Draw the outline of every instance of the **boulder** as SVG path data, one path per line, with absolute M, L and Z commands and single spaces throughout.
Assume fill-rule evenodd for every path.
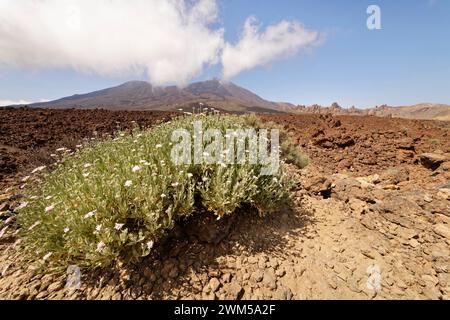
M 420 155 L 420 161 L 423 166 L 428 169 L 434 170 L 438 169 L 441 164 L 448 160 L 449 160 L 449 158 L 447 154 L 429 153 L 425 153 Z

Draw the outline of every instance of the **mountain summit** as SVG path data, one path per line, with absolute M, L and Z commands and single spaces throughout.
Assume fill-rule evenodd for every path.
M 159 87 L 154 87 L 150 83 L 143 81 L 130 81 L 118 86 L 97 91 L 85 94 L 79 94 L 52 101 L 40 103 L 35 103 L 29 106 L 34 107 L 69 108 L 95 108 L 118 109 L 149 110 L 175 110 L 192 104 L 201 102 L 217 108 L 229 111 L 245 112 L 246 111 L 274 112 L 278 108 L 277 104 L 266 100 L 248 90 L 238 86 L 230 82 L 224 82 L 217 79 L 194 83 L 184 88 L 179 88 L 175 86 Z

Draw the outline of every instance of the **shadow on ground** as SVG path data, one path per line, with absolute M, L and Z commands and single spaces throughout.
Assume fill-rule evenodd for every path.
M 140 297 L 156 299 L 175 299 L 183 297 L 196 297 L 212 277 L 220 277 L 227 273 L 232 276 L 243 269 L 248 257 L 263 253 L 279 258 L 293 258 L 288 239 L 294 237 L 304 237 L 314 221 L 312 214 L 293 207 L 281 209 L 277 212 L 261 218 L 254 210 L 242 210 L 230 224 L 229 230 L 220 230 L 223 234 L 219 243 L 210 243 L 204 242 L 187 230 L 186 226 L 177 228 L 159 247 L 155 249 L 153 254 L 137 265 L 128 265 L 106 270 L 98 270 L 83 278 L 83 283 L 89 287 L 101 287 L 109 285 L 119 292 L 125 292 L 121 298 L 136 298 Z

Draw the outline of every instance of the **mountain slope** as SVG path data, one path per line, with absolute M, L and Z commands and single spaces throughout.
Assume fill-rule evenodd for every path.
M 207 81 L 194 83 L 182 89 L 174 86 L 164 87 L 153 87 L 150 83 L 142 81 L 131 81 L 118 86 L 85 94 L 76 95 L 48 102 L 31 104 L 32 107 L 70 108 L 74 107 L 83 108 L 131 109 L 148 110 L 175 110 L 181 107 L 185 107 L 193 103 L 204 102 L 211 106 L 229 111 L 248 111 L 254 109 L 261 111 L 277 112 L 277 104 L 265 100 L 250 91 L 231 83 L 225 83 L 218 80 Z

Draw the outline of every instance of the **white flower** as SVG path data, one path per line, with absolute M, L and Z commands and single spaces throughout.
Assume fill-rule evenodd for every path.
M 105 243 L 102 241 L 101 241 L 97 244 L 97 248 L 96 251 L 98 252 L 102 251 L 105 247 Z
M 36 221 L 32 226 L 28 228 L 28 231 L 30 231 L 37 227 L 37 226 L 41 224 L 41 221 Z
M 191 173 L 189 173 L 187 174 L 188 178 L 192 178 L 193 176 L 193 174 Z
M 204 182 L 208 180 L 208 178 L 207 177 L 203 177 L 202 180 L 203 182 L 204 180 Z
M 125 224 L 115 223 L 115 227 L 113 227 L 117 230 L 123 229 L 122 228 L 124 225 Z
M 47 206 L 45 209 L 45 212 L 49 212 L 53 210 L 55 206 L 56 205 L 49 205 L 51 206 Z
M 133 173 L 140 171 L 141 169 L 141 167 L 140 167 L 136 165 L 137 166 L 133 166 L 132 168 L 132 172 L 135 172 Z
M 158 173 L 154 172 L 153 171 L 152 176 L 157 176 L 157 174 Z
M 65 227 L 63 231 L 65 232 L 63 233 L 67 233 L 71 230 L 67 227 L 66 228 Z
M 179 170 L 179 174 L 183 174 L 184 172 L 182 169 L 180 172 Z
M 49 195 L 50 196 L 47 196 L 43 199 L 48 200 L 49 200 L 53 198 L 53 197 Z
M 203 156 L 209 156 L 211 155 L 207 152 L 203 152 Z
M 76 148 L 82 148 L 82 145 L 76 145 Z
M 30 177 L 31 176 L 27 176 L 25 177 L 21 180 L 22 182 L 26 182 Z
M 145 160 L 140 160 L 139 163 L 142 164 L 146 164 L 149 163 Z
M 148 249 L 151 250 L 153 248 L 154 244 L 154 242 L 152 241 L 148 241 L 150 242 L 146 242 L 148 243 L 146 244 Z
M 161 194 L 161 198 L 165 198 L 167 196 L 164 194 L 165 193 Z
M 93 210 L 95 211 L 91 211 L 84 215 L 84 218 L 87 219 L 95 215 L 95 214 L 97 210 Z
M 62 152 L 68 150 L 64 147 L 56 149 L 57 152 Z
M 124 137 L 125 135 L 126 134 L 122 133 L 121 132 L 120 137 Z
M 138 138 L 144 136 L 141 134 L 137 134 L 137 136 Z
M 57 157 L 57 155 L 55 154 L 50 154 L 51 157 Z
M 133 183 L 132 182 L 131 180 L 127 180 L 124 185 L 126 187 L 131 187 Z
M 278 182 L 278 180 L 275 176 L 273 179 L 274 182 Z
M 162 144 L 157 144 L 156 147 L 157 149 L 162 148 Z
M 44 261 L 48 260 L 48 258 L 52 255 L 51 251 L 50 253 L 46 254 L 43 258 Z
M 16 209 L 17 210 L 23 209 L 24 208 L 28 206 L 28 202 L 24 202 L 20 204 Z
M 85 178 L 89 177 L 90 173 L 86 172 L 88 173 L 84 173 L 82 174 L 84 178 L 85 176 Z
M 101 226 L 100 224 L 96 226 L 95 230 L 99 232 L 101 230 L 102 226 L 102 224 Z
M 176 182 L 171 184 L 173 186 L 171 187 L 176 187 L 180 185 L 178 184 L 180 183 Z
M 30 173 L 36 173 L 36 172 L 44 170 L 46 167 L 47 166 L 41 166 L 36 168 Z

